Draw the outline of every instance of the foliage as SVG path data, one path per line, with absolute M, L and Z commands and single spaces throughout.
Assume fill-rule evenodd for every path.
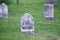
M 5 3 L 8 4 L 6 5 L 11 4 L 12 1 L 10 0 L 0 0 L 0 5 L 1 3 Z

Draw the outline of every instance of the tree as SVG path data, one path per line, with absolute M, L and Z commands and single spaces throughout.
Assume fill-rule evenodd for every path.
M 19 4 L 19 0 L 15 0 L 17 1 L 17 4 Z

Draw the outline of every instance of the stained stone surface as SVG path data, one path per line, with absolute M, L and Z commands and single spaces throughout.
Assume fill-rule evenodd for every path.
M 1 4 L 2 12 L 3 18 L 8 18 L 8 6 L 4 3 Z
M 53 20 L 54 18 L 54 4 L 44 4 L 44 17 L 49 20 Z
M 34 33 L 34 20 L 32 16 L 30 14 L 26 13 L 21 17 L 21 32 L 29 34 L 33 33 L 32 34 Z
M 3 17 L 2 12 L 2 8 L 0 4 L 0 17 Z

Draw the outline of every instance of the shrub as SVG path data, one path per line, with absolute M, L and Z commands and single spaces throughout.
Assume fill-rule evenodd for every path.
M 0 0 L 0 5 L 2 3 L 6 3 L 7 5 L 11 4 L 12 1 L 10 0 Z

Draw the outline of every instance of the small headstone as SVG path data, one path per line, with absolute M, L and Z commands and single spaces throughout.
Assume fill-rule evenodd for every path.
M 4 3 L 1 4 L 2 12 L 3 18 L 8 18 L 8 6 Z
M 26 13 L 21 17 L 21 32 L 29 34 L 34 34 L 34 20 L 32 16 L 30 14 Z
M 0 17 L 3 17 L 2 12 L 2 8 L 0 4 Z
M 54 18 L 54 4 L 44 4 L 44 17 L 49 20 L 53 20 Z

